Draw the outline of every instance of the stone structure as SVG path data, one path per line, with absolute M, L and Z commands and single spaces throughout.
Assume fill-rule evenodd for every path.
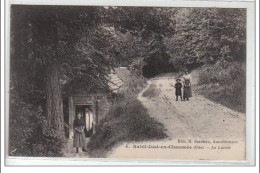
M 74 121 L 76 117 L 76 114 L 80 112 L 83 113 L 85 121 L 89 121 L 86 118 L 86 112 L 91 112 L 91 116 L 93 116 L 93 132 L 91 130 L 91 134 L 96 132 L 99 122 L 106 114 L 108 111 L 113 101 L 113 100 L 110 99 L 111 94 L 114 95 L 118 93 L 119 89 L 123 86 L 124 86 L 124 83 L 114 72 L 108 75 L 108 84 L 109 88 L 111 91 L 111 93 L 89 93 L 73 94 L 68 97 L 68 111 L 69 119 L 68 123 L 69 133 L 70 140 L 73 136 L 74 131 L 73 126 Z M 91 122 L 92 124 L 92 119 Z

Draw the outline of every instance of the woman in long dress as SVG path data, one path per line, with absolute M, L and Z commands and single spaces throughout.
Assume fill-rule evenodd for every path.
M 84 130 L 85 126 L 85 122 L 82 118 L 82 114 L 78 113 L 80 114 L 77 114 L 77 118 L 74 120 L 73 129 L 74 127 L 74 132 L 73 147 L 76 147 L 76 151 L 78 154 L 79 150 L 79 147 L 82 147 L 82 151 L 84 151 L 85 143 L 86 143 L 85 140 L 85 134 Z
M 191 83 L 191 75 L 187 72 L 189 71 L 185 71 L 185 75 L 183 77 L 184 82 L 183 97 L 184 102 L 186 98 L 188 101 L 191 96 L 192 98 Z

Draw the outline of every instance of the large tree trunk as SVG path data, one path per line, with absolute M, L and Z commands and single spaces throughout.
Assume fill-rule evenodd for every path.
M 45 85 L 46 85 L 47 102 L 46 109 L 47 118 L 49 125 L 54 127 L 57 131 L 59 133 L 64 136 L 65 135 L 64 130 L 64 124 L 63 107 L 62 90 L 60 82 L 60 70 L 59 65 L 58 63 L 54 63 L 47 68 Z

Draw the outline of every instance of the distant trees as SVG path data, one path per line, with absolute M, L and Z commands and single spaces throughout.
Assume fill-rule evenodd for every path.
M 187 68 L 189 69 L 196 68 L 204 64 L 214 64 L 217 60 L 226 61 L 245 61 L 246 57 L 246 10 L 242 9 L 232 9 L 210 8 L 206 9 L 194 8 L 182 8 L 177 11 L 175 16 L 176 20 L 175 34 L 170 37 L 165 39 L 164 42 L 171 57 L 170 62 L 179 68 Z
M 194 69 L 206 64 L 213 64 L 218 61 L 231 62 L 235 61 L 244 62 L 246 54 L 246 9 L 200 8 L 153 8 L 131 7 L 129 8 L 119 7 L 117 8 L 109 8 L 106 15 L 117 16 L 117 17 L 107 19 L 108 23 L 115 27 L 115 30 L 123 35 L 128 35 L 128 42 L 125 41 L 120 44 L 117 52 L 119 57 L 134 63 L 130 67 L 137 66 L 138 62 L 141 67 L 143 75 L 147 77 L 151 77 L 161 73 L 173 71 L 178 71 L 186 69 Z M 124 49 L 120 49 L 122 45 L 126 45 Z

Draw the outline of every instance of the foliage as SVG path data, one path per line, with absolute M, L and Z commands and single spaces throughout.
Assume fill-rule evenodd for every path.
M 42 114 L 42 110 L 40 107 L 36 109 L 33 105 L 29 105 L 17 97 L 17 95 L 11 94 L 10 96 L 10 100 L 9 137 L 9 154 L 12 156 L 28 156 L 37 157 L 44 156 L 53 157 L 62 156 L 62 151 L 64 143 L 63 137 L 56 133 L 55 128 L 49 128 L 46 118 Z
M 41 103 L 45 93 L 44 86 L 45 81 L 43 80 L 47 65 L 57 61 L 61 62 L 59 68 L 62 73 L 61 78 L 70 91 L 76 89 L 72 84 L 85 79 L 91 82 L 83 82 L 90 88 L 95 88 L 98 86 L 106 87 L 106 76 L 110 69 L 116 66 L 128 66 L 133 72 L 150 77 L 163 73 L 181 70 L 188 68 L 195 68 L 204 64 L 213 63 L 220 59 L 228 61 L 236 60 L 241 61 L 245 61 L 246 14 L 244 9 L 190 8 L 167 8 L 121 7 L 56 7 L 42 6 L 38 7 L 28 6 L 12 6 L 11 42 L 12 46 L 11 55 L 11 64 L 12 78 L 23 91 L 30 91 L 32 86 L 37 93 L 33 93 L 29 100 L 36 97 Z M 28 83 L 33 84 L 29 89 Z M 41 97 L 37 98 L 40 92 Z
M 246 11 L 243 9 L 222 9 L 210 8 L 206 9 L 194 8 L 182 8 L 184 9 L 179 9 L 175 16 L 176 18 L 176 23 L 175 34 L 171 37 L 165 38 L 164 42 L 167 47 L 167 52 L 171 55 L 170 63 L 174 64 L 178 69 L 182 70 L 186 68 L 190 69 L 194 69 L 204 64 L 214 64 L 217 60 L 234 61 L 245 61 L 246 39 Z
M 143 58 L 138 58 L 140 59 L 134 59 L 130 65 L 129 66 L 129 70 L 133 73 L 137 75 L 142 75 L 142 73 L 143 67 L 145 63 L 144 64 Z
M 165 52 L 165 47 L 162 41 L 164 37 L 168 37 L 172 35 L 174 31 L 175 25 L 175 20 L 171 17 L 175 14 L 176 10 L 175 8 L 158 8 L 130 7 L 126 8 L 122 7 L 112 8 L 108 8 L 106 15 L 104 14 L 106 20 L 117 30 L 122 34 L 128 35 L 126 42 L 120 42 L 120 45 L 115 47 L 117 51 L 120 58 L 125 60 L 129 63 L 124 64 L 137 74 L 141 74 L 147 77 L 152 77 L 161 73 L 168 72 L 174 70 L 174 67 L 168 63 L 170 56 Z M 118 17 L 111 18 L 112 15 Z
M 245 112 L 246 108 L 246 64 L 237 63 L 233 62 L 234 63 L 224 63 L 218 62 L 213 66 L 204 66 L 199 73 L 199 79 L 198 83 L 201 89 L 200 93 L 204 95 L 208 98 L 220 103 L 235 110 L 242 112 Z
M 112 61 L 107 56 L 106 52 L 100 50 L 106 48 L 106 44 L 103 44 L 107 39 L 100 40 L 101 33 L 104 38 L 105 33 L 98 30 L 98 12 L 99 8 L 90 8 L 89 10 L 85 10 L 85 8 L 78 7 L 22 6 L 12 6 L 11 39 L 12 48 L 11 53 L 11 70 L 13 77 L 12 79 L 18 84 L 13 87 L 19 87 L 23 86 L 21 93 L 25 91 L 31 91 L 30 88 L 23 88 L 30 83 L 34 84 L 34 88 L 43 95 L 46 93 L 45 84 L 46 72 L 50 64 L 57 64 L 56 67 L 61 74 L 60 77 L 63 82 L 69 84 L 74 81 L 79 79 L 86 78 L 92 81 L 96 86 L 101 84 L 101 81 L 105 81 L 107 72 L 111 66 Z M 28 101 L 35 97 L 38 93 L 32 95 Z
M 84 79 L 86 88 L 98 88 L 107 89 L 106 78 L 108 72 L 113 66 L 113 62 L 109 56 L 107 56 L 105 49 L 111 49 L 109 41 L 106 36 L 107 33 L 104 30 L 98 31 L 100 21 L 98 13 L 101 8 L 90 8 L 89 10 L 79 7 L 40 6 L 17 6 L 15 5 L 11 7 L 11 48 L 11 83 L 13 90 L 17 92 L 18 96 L 28 104 L 32 104 L 36 107 L 41 106 L 43 109 L 43 113 L 47 120 L 49 125 L 54 127 L 59 133 L 64 131 L 64 124 L 62 96 L 68 94 L 71 90 L 75 89 L 73 84 Z M 102 35 L 104 39 L 99 39 Z
M 134 73 L 133 73 L 127 69 L 122 69 L 118 68 L 114 70 L 116 74 L 124 83 L 124 87 L 122 88 L 121 89 L 119 93 L 118 92 L 118 97 L 122 96 L 123 97 L 132 97 L 133 93 L 134 95 L 142 90 L 146 85 L 146 79 L 142 76 L 137 75 Z

